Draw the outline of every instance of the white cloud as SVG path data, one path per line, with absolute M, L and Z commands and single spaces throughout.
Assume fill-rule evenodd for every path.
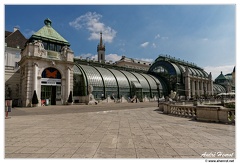
M 208 41 L 208 38 L 204 38 L 201 40 L 205 41 Z
M 142 61 L 151 62 L 151 64 L 154 60 L 149 58 L 140 58 L 142 59 L 137 59 Z
M 157 47 L 155 43 L 152 43 L 152 47 L 155 48 Z
M 118 61 L 123 57 L 117 54 L 107 54 L 106 56 L 105 54 L 105 59 L 106 61 L 110 61 L 110 60 L 114 62 Z M 98 60 L 98 56 L 96 53 L 95 55 L 90 53 L 85 53 L 87 54 L 82 54 L 78 56 L 76 56 L 76 58 L 80 58 L 79 57 L 83 59 L 90 58 L 92 61 L 94 59 L 96 62 Z
M 93 60 L 97 61 L 98 59 L 98 55 L 96 54 L 97 55 L 92 55 L 90 58 Z
M 140 46 L 144 48 L 148 46 L 149 44 L 149 42 L 145 42 L 140 45 Z
M 105 56 L 105 58 L 107 61 L 111 61 L 110 60 L 114 62 L 118 61 L 123 57 L 116 54 L 109 54 Z
M 158 33 L 155 37 L 155 39 L 160 39 L 165 40 L 170 39 L 166 36 L 162 36 L 159 34 Z
M 88 58 L 92 57 L 92 54 L 90 53 L 86 53 L 88 54 L 82 54 L 78 57 L 85 58 L 90 57 Z
M 155 39 L 162 37 L 159 35 L 161 34 L 157 34 L 155 37 Z
M 110 27 L 105 25 L 104 23 L 100 22 L 100 20 L 102 17 L 102 15 L 98 14 L 95 12 L 88 12 L 84 15 L 82 15 L 75 19 L 74 21 L 70 22 L 69 21 L 69 25 L 78 30 L 82 28 L 86 28 L 90 33 L 89 40 L 99 40 L 99 33 L 102 32 L 103 34 L 103 39 L 106 43 L 107 42 L 111 43 L 116 36 L 116 31 Z
M 160 38 L 163 40 L 167 40 L 169 38 L 165 36 L 164 36 Z
M 212 80 L 215 80 L 220 74 L 222 70 L 223 75 L 225 75 L 229 73 L 232 73 L 233 69 L 235 65 L 225 65 L 221 66 L 208 66 L 204 67 L 204 69 L 209 75 L 210 71 L 212 75 Z

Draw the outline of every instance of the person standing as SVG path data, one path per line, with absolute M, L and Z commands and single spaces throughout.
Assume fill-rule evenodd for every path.
M 9 117 L 8 116 L 8 112 L 11 112 L 12 106 L 12 91 L 10 87 L 8 86 L 10 85 L 6 85 L 5 88 L 5 119 L 11 118 Z

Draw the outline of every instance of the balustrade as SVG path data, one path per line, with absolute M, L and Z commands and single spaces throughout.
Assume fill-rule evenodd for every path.
M 210 121 L 226 123 L 235 123 L 235 109 L 223 108 L 225 107 L 219 106 L 203 105 L 199 106 L 181 105 L 172 104 L 166 103 L 161 103 L 159 107 L 164 112 L 162 113 L 169 114 L 183 117 L 192 118 L 202 121 Z

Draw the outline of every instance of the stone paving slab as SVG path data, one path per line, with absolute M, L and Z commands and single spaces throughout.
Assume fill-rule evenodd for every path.
M 166 115 L 156 110 L 156 103 L 145 103 L 131 104 L 96 105 L 91 106 L 83 105 L 61 106 L 52 106 L 33 108 L 14 108 L 10 114 L 11 118 L 5 120 L 5 158 L 213 158 L 210 154 L 215 155 L 216 158 L 235 158 L 235 126 L 223 124 L 199 122 L 186 118 Z

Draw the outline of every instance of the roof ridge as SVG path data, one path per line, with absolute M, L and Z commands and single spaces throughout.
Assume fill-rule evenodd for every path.
M 10 33 L 5 39 L 12 35 L 12 34 L 16 32 L 17 31 L 14 31 Z M 9 32 L 10 32 L 10 31 L 9 30 Z

